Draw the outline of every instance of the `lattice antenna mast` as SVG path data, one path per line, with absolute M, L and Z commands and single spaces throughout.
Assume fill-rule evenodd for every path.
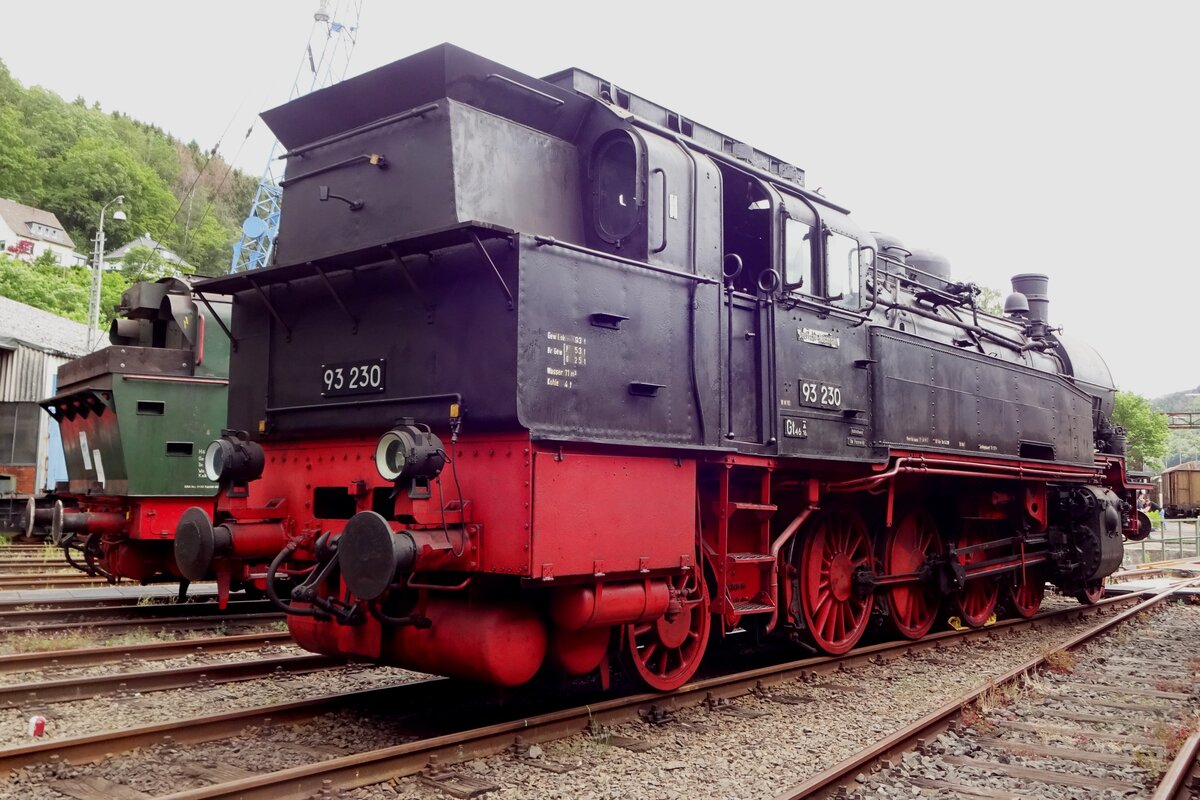
M 314 22 L 289 96 L 290 100 L 341 81 L 346 76 L 358 33 L 363 0 L 322 0 L 313 16 Z M 276 164 L 281 144 L 276 140 L 272 146 L 248 216 L 243 223 L 240 239 L 234 245 L 230 272 L 259 269 L 269 264 L 279 225 L 282 166 Z

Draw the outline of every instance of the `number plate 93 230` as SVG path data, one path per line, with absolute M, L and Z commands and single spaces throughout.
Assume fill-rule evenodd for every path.
M 842 408 L 842 390 L 839 385 L 800 379 L 799 384 L 799 399 L 800 405 L 817 408 L 838 409 Z
M 320 365 L 321 396 L 326 397 L 380 393 L 386 389 L 386 359 L 374 359 L 359 361 Z

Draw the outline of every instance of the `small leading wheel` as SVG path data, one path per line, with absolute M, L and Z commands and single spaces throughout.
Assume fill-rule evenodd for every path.
M 809 636 L 817 647 L 824 652 L 833 655 L 845 654 L 856 645 L 869 625 L 874 598 L 873 593 L 860 591 L 853 585 L 856 570 L 872 568 L 873 560 L 870 538 L 861 516 L 856 512 L 846 509 L 821 511 L 804 533 L 799 566 L 799 593 L 802 616 Z
M 708 592 L 699 567 L 694 568 L 671 579 L 671 598 L 666 615 L 650 622 L 626 625 L 623 630 L 622 660 L 626 673 L 653 690 L 670 691 L 682 686 L 695 674 L 705 650 L 709 636 L 711 622 Z
M 932 515 L 925 511 L 913 511 L 904 516 L 888 534 L 886 540 L 884 562 L 885 575 L 893 575 L 918 573 L 929 558 L 939 556 L 943 551 L 943 543 Z M 892 625 L 901 636 L 916 640 L 927 634 L 936 620 L 939 604 L 939 592 L 936 584 L 907 583 L 893 586 L 885 591 L 885 597 Z
M 1000 584 L 996 578 L 983 577 L 969 580 L 964 587 L 955 597 L 955 605 L 962 623 L 971 627 L 980 627 L 986 624 L 988 620 L 995 612 L 999 597 Z M 964 548 L 985 543 L 986 539 L 977 531 L 967 531 L 959 538 L 958 547 Z M 967 567 L 987 559 L 987 552 L 984 548 L 964 554 L 958 554 L 959 561 Z
M 1087 605 L 1091 605 L 1100 601 L 1104 595 L 1104 582 L 1103 579 L 1087 583 L 1083 589 L 1074 595 L 1078 602 Z
M 1034 616 L 1039 609 L 1045 595 L 1045 580 L 1041 572 L 1035 568 L 1014 572 L 1007 588 L 1007 603 L 1018 616 L 1028 619 Z

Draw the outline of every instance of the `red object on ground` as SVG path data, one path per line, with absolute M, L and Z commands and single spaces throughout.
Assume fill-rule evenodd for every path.
M 28 728 L 30 736 L 35 738 L 43 736 L 45 732 L 46 722 L 45 718 L 40 715 L 30 716 Z

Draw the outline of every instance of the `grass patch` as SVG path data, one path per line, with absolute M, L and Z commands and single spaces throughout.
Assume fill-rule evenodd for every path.
M 1061 674 L 1067 675 L 1072 673 L 1079 662 L 1079 658 L 1074 652 L 1063 650 L 1048 653 L 1044 660 L 1045 668 L 1049 671 Z
M 41 652 L 64 649 L 77 649 L 93 646 L 94 640 L 80 632 L 64 631 L 66 632 L 47 633 L 28 632 L 11 637 L 0 644 L 0 652 L 7 653 Z

